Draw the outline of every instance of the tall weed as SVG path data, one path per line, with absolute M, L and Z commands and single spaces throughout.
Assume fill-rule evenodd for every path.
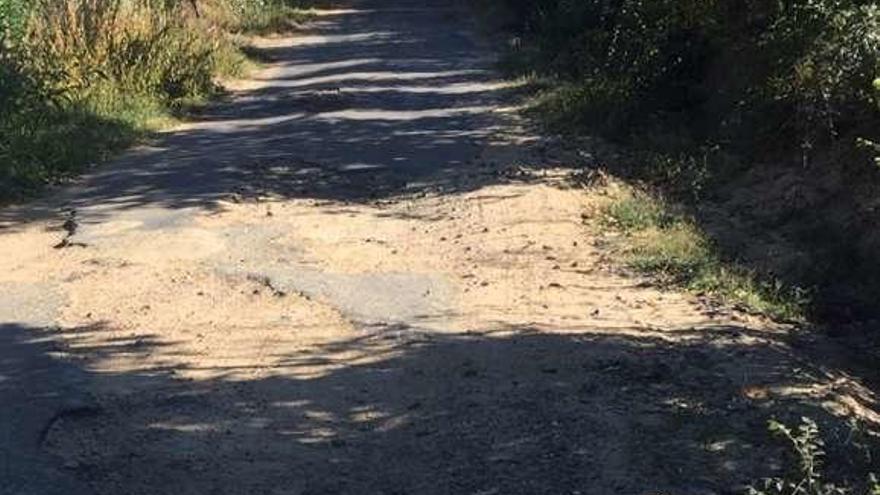
M 169 117 L 169 111 L 215 94 L 217 77 L 241 74 L 247 63 L 230 31 L 240 31 L 262 7 L 279 2 L 264 0 L 199 0 L 195 2 L 170 0 L 0 0 L 0 199 L 18 197 L 43 183 L 61 178 L 127 144 Z M 269 9 L 279 15 L 286 15 L 288 10 Z
M 50 83 L 58 94 L 70 99 L 90 98 L 97 90 L 105 91 L 108 84 L 123 92 L 154 96 L 170 103 L 185 98 L 210 94 L 214 89 L 213 79 L 219 63 L 216 55 L 223 52 L 220 45 L 229 42 L 218 36 L 213 36 L 207 30 L 195 29 L 175 13 L 177 8 L 155 8 L 150 3 L 127 0 L 42 0 L 30 25 L 24 47 L 24 52 L 34 71 Z

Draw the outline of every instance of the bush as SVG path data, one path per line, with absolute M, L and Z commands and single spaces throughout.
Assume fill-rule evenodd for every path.
M 865 0 L 796 0 L 788 2 L 697 0 L 506 0 L 529 46 L 538 52 L 538 69 L 582 87 L 576 94 L 584 103 L 567 105 L 576 114 L 598 108 L 597 120 L 604 121 L 610 109 L 615 109 L 613 132 L 631 133 L 644 129 L 642 124 L 672 117 L 692 123 L 690 131 L 704 140 L 711 136 L 721 141 L 740 140 L 746 150 L 769 129 L 774 129 L 774 143 L 784 143 L 788 148 L 815 147 L 840 135 L 842 131 L 878 121 L 872 85 L 880 69 L 880 7 Z

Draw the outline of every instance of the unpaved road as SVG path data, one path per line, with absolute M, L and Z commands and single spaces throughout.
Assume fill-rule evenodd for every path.
M 403 0 L 365 0 L 348 10 L 323 12 L 307 32 L 294 39 L 262 40 L 272 64 L 197 122 L 168 133 L 151 146 L 138 149 L 41 202 L 0 211 L 0 449 L 0 494 L 545 494 L 730 493 L 781 468 L 781 445 L 764 434 L 768 417 L 818 416 L 832 435 L 846 434 L 841 418 L 854 414 L 872 425 L 874 396 L 843 370 L 812 359 L 817 342 L 793 337 L 790 328 L 708 304 L 694 297 L 655 289 L 612 271 L 597 245 L 597 214 L 608 188 L 571 188 L 555 151 L 523 131 L 509 110 L 508 88 L 492 71 L 493 52 L 477 39 L 462 12 Z M 59 226 L 70 217 L 77 226 L 72 235 Z

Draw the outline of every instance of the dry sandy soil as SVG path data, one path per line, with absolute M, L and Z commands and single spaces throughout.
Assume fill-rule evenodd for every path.
M 786 471 L 785 445 L 765 432 L 767 419 L 818 418 L 828 439 L 834 472 L 855 473 L 870 463 L 857 449 L 877 424 L 874 395 L 836 356 L 833 345 L 810 333 L 716 305 L 695 296 L 661 290 L 616 270 L 601 251 L 600 210 L 612 186 L 576 187 L 546 141 L 525 135 L 498 95 L 484 101 L 464 101 L 477 92 L 504 86 L 477 71 L 486 55 L 456 12 L 385 0 L 364 4 L 364 11 L 326 13 L 308 37 L 272 40 L 267 49 L 277 62 L 202 121 L 172 132 L 153 147 L 141 149 L 46 201 L 6 211 L 0 237 L 0 400 L 3 493 L 192 494 L 736 494 L 752 481 Z M 406 44 L 388 33 L 403 26 L 441 37 L 406 60 L 448 60 L 462 64 L 392 72 Z M 408 160 L 428 163 L 422 168 L 379 169 L 375 162 L 409 165 Z M 447 115 L 442 96 L 462 111 Z M 71 217 L 77 227 L 71 236 L 61 225 Z M 305 119 L 296 112 L 306 103 L 314 106 Z M 230 163 L 246 163 L 250 169 L 229 171 Z M 860 432 L 847 427 L 848 419 L 858 419 Z

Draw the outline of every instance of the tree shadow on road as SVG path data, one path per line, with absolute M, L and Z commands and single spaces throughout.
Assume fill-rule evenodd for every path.
M 274 355 L 270 369 L 217 368 L 212 379 L 187 379 L 193 361 L 175 353 L 174 343 L 140 342 L 138 352 L 177 355 L 179 364 L 135 371 L 90 373 L 91 389 L 116 392 L 93 394 L 93 404 L 83 413 L 54 418 L 40 447 L 48 459 L 96 493 L 230 493 L 390 493 L 435 494 L 460 493 L 550 494 L 571 493 L 737 493 L 745 484 L 786 470 L 785 445 L 765 432 L 768 418 L 794 423 L 802 414 L 819 419 L 828 443 L 830 473 L 854 483 L 871 462 L 843 418 L 832 416 L 823 405 L 846 395 L 870 409 L 874 400 L 841 372 L 810 365 L 781 341 L 734 326 L 676 330 L 665 337 L 636 331 L 610 335 L 597 330 L 553 332 L 511 328 L 463 334 L 429 333 L 410 329 L 373 333 L 289 355 Z M 95 369 L 115 355 L 132 352 L 129 344 L 110 342 L 72 351 L 79 370 Z

